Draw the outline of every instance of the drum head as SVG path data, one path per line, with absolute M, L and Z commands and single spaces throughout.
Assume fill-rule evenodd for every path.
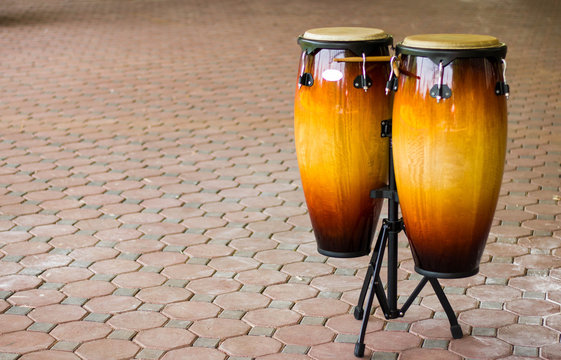
M 393 44 L 393 37 L 380 29 L 375 28 L 353 27 L 329 27 L 327 28 L 318 28 L 309 30 L 299 37 L 298 42 L 304 51 L 310 54 L 320 49 L 337 49 L 348 50 L 358 56 L 364 53 L 367 56 L 372 54 L 379 55 L 384 55 L 389 54 L 387 47 Z
M 487 35 L 465 34 L 423 34 L 421 35 L 415 35 L 406 37 L 401 44 L 402 45 L 407 47 L 423 49 L 461 50 L 494 48 L 503 46 L 497 38 Z
M 355 27 L 327 27 L 325 28 L 319 28 L 307 30 L 302 36 L 302 38 L 310 40 L 343 42 L 348 41 L 361 41 L 387 39 L 389 35 L 384 32 L 383 30 L 375 28 Z

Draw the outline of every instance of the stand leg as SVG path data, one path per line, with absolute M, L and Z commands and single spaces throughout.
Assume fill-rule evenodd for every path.
M 444 309 L 449 320 L 451 326 L 450 328 L 452 335 L 454 339 L 459 339 L 463 337 L 463 333 L 461 327 L 458 323 L 456 316 L 437 278 L 428 278 L 440 302 Z
M 357 321 L 363 319 L 364 311 L 363 306 L 366 295 L 370 285 L 371 279 L 373 276 L 375 265 L 380 253 L 383 253 L 386 241 L 385 240 L 388 226 L 384 223 L 379 233 L 369 265 L 367 271 L 359 297 L 357 305 L 354 310 L 354 316 Z
M 375 295 L 382 296 L 384 297 L 379 300 L 385 314 L 388 312 L 384 291 L 379 275 L 385 248 L 387 241 L 387 224 L 384 223 L 371 260 L 368 268 L 373 268 L 371 276 L 371 281 L 369 286 L 363 287 L 363 291 L 361 293 L 370 288 L 370 292 L 367 301 L 366 308 L 363 310 L 362 323 L 358 341 L 355 345 L 355 356 L 360 357 L 364 356 L 364 350 L 365 346 L 364 341 L 367 326 Z M 355 310 L 355 319 L 356 317 L 356 308 Z M 362 301 L 359 298 L 359 303 Z
M 398 315 L 403 316 L 408 309 L 424 287 L 428 281 L 428 277 L 424 277 L 417 286 L 404 304 L 402 308 L 400 310 Z

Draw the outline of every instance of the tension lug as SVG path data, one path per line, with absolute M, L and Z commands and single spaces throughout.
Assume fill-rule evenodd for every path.
M 509 85 L 505 82 L 504 82 L 498 81 L 495 88 L 495 93 L 497 96 L 504 95 L 508 98 L 509 96 Z
M 360 75 L 356 77 L 353 82 L 355 88 L 360 89 L 360 88 L 365 89 L 367 89 L 372 86 L 372 81 L 368 76 L 364 77 L 363 75 Z
M 304 73 L 300 76 L 299 80 L 299 84 L 305 86 L 311 87 L 313 85 L 314 81 L 312 74 L 308 73 Z
M 452 93 L 451 89 L 446 85 L 442 85 L 439 90 L 439 85 L 434 85 L 430 90 L 430 96 L 434 98 L 441 99 L 447 99 L 451 97 Z

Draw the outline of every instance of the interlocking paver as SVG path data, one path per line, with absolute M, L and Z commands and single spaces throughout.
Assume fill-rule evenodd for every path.
M 561 157 L 558 73 L 551 71 L 550 59 L 561 53 L 559 28 L 551 26 L 561 11 L 558 2 L 513 0 L 507 8 L 479 2 L 360 1 L 354 5 L 329 0 L 320 7 L 292 0 L 281 3 L 225 0 L 218 6 L 205 6 L 194 0 L 116 2 L 93 0 L 87 2 L 6 0 L 0 6 L 0 35 L 4 55 L 0 74 L 0 115 L 3 127 L 0 137 L 0 294 L 1 352 L 20 359 L 57 358 L 138 358 L 235 360 L 256 357 L 267 359 L 354 359 L 353 346 L 360 324 L 352 315 L 369 259 L 333 259 L 317 253 L 295 157 L 292 109 L 300 50 L 294 39 L 306 29 L 339 24 L 346 18 L 356 25 L 379 27 L 393 34 L 395 42 L 415 33 L 451 32 L 492 34 L 508 44 L 509 126 L 505 172 L 497 209 L 478 275 L 464 279 L 442 279 L 442 285 L 464 329 L 464 339 L 451 341 L 441 305 L 428 286 L 403 318 L 386 322 L 376 301 L 368 332 L 366 357 L 394 359 L 521 358 L 530 357 L 557 358 L 559 343 L 544 344 L 542 339 L 559 339 L 561 332 L 557 313 L 561 304 L 561 193 L 558 164 Z M 404 301 L 419 280 L 405 237 L 400 235 L 399 301 Z M 274 336 L 311 326 L 334 336 L 320 345 L 280 344 Z M 228 322 L 242 325 L 243 335 L 227 339 L 192 333 L 189 327 Z M 108 325 L 139 313 L 154 317 L 147 330 L 113 329 Z

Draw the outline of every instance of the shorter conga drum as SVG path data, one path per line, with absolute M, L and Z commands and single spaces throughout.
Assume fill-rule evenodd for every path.
M 385 95 L 385 84 L 390 71 L 388 47 L 392 44 L 392 37 L 381 30 L 370 28 L 335 28 L 308 29 L 297 41 L 303 50 L 300 63 L 294 110 L 295 144 L 302 185 L 319 252 L 324 255 L 334 257 L 357 257 L 369 254 L 374 231 L 382 206 L 382 199 L 370 199 L 370 191 L 387 185 L 389 156 L 387 139 L 381 137 L 381 121 L 391 118 L 391 98 Z
M 459 34 L 426 34 L 406 37 L 395 49 L 400 62 L 400 71 L 393 109 L 393 149 L 397 189 L 406 232 L 414 258 L 416 271 L 426 276 L 445 278 L 467 277 L 476 274 L 493 219 L 503 175 L 507 135 L 507 115 L 506 98 L 509 89 L 504 79 L 506 45 L 491 36 Z

